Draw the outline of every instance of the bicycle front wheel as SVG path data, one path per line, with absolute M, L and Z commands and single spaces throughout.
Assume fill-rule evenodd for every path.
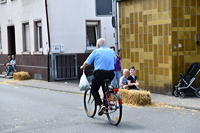
M 87 116 L 93 118 L 95 116 L 96 112 L 96 108 L 97 108 L 95 104 L 95 100 L 91 93 L 91 89 L 89 89 L 85 91 L 84 96 L 84 106 Z
M 116 126 L 117 125 L 120 123 L 122 115 L 122 105 L 121 100 L 118 94 L 113 92 L 109 92 L 108 95 L 107 103 L 106 108 L 107 108 L 106 112 L 107 116 L 108 119 L 111 124 Z

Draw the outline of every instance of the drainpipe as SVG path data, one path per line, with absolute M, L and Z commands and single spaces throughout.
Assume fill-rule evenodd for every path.
M 119 55 L 119 51 L 118 36 L 118 20 L 117 16 L 118 18 L 117 6 L 117 2 L 121 0 L 113 0 L 112 7 L 112 11 L 113 19 L 112 17 L 113 21 L 112 19 L 113 23 L 113 26 L 115 30 L 115 44 L 116 54 Z
M 51 46 L 50 43 L 50 37 L 49 26 L 48 13 L 48 6 L 47 8 L 48 4 L 47 6 L 47 0 L 45 0 L 45 4 L 46 16 L 47 27 L 48 37 L 49 50 L 48 51 L 48 58 L 47 56 L 48 59 L 47 64 L 48 62 L 47 66 L 48 64 L 48 82 L 50 82 L 50 65 L 49 67 L 50 57 Z

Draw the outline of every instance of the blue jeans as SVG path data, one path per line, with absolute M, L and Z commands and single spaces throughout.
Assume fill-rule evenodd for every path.
M 111 84 L 114 88 L 115 87 L 119 88 L 119 81 L 122 75 L 121 76 L 121 71 L 114 71 L 115 75 L 112 81 L 111 80 Z
M 8 66 L 7 75 L 6 73 L 7 77 L 13 68 L 14 70 L 14 67 L 10 65 Z

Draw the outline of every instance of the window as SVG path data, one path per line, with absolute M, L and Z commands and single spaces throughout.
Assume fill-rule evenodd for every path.
M 6 0 L 0 0 L 1 5 L 2 3 L 6 3 L 8 1 Z
M 100 33 L 100 26 L 99 22 L 92 21 L 88 22 L 87 20 L 86 25 L 86 45 L 88 50 L 93 49 L 96 47 L 96 41 L 99 37 Z
M 0 51 L 2 50 L 2 46 L 1 33 L 1 27 L 0 29 Z
M 23 45 L 24 51 L 29 52 L 30 52 L 30 32 L 29 25 L 30 24 L 26 23 L 24 24 L 23 25 Z
M 43 46 L 42 41 L 42 23 L 40 22 L 35 22 L 35 45 L 36 51 L 42 51 L 42 44 Z

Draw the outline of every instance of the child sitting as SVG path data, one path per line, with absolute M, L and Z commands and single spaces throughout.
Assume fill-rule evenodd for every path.
M 119 85 L 121 89 L 128 89 L 128 87 L 127 78 L 129 74 L 129 70 L 127 69 L 123 69 L 123 75 L 120 79 L 120 84 Z
M 135 76 L 135 66 L 134 68 L 133 66 L 129 68 L 130 75 L 127 77 L 128 87 L 129 89 L 133 89 L 140 90 L 140 88 L 138 88 L 139 84 L 138 79 L 137 81 L 137 76 Z

